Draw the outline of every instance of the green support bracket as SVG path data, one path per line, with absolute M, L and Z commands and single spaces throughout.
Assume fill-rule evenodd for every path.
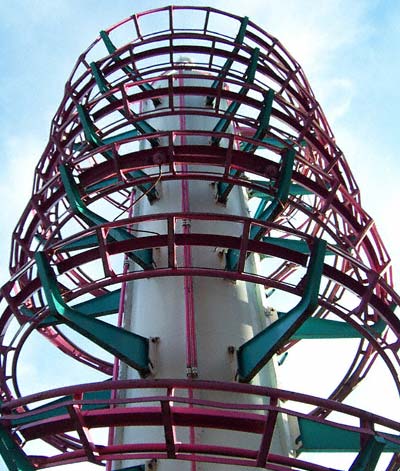
M 120 62 L 121 60 L 120 56 L 114 53 L 118 50 L 117 49 L 109 37 L 106 31 L 103 30 L 99 33 L 110 55 L 114 54 L 113 59 L 116 63 Z M 123 66 L 122 70 L 135 81 L 141 81 L 143 80 L 139 73 L 130 67 L 128 66 Z M 137 85 L 143 91 L 150 91 L 154 90 L 153 86 L 148 83 L 141 83 Z M 152 100 L 155 106 L 158 106 L 161 102 L 159 98 L 155 98 Z
M 32 465 L 24 452 L 14 441 L 9 431 L 2 425 L 0 425 L 0 454 L 6 465 L 9 471 L 35 471 L 36 468 Z
M 111 93 L 108 93 L 112 90 L 94 61 L 90 65 L 90 66 L 97 85 L 100 91 L 111 104 L 119 100 Z M 158 131 L 144 120 L 131 122 L 132 124 L 142 135 L 155 133 Z M 159 146 L 159 140 L 156 138 L 150 138 L 148 139 L 153 148 Z M 118 107 L 118 112 L 126 119 L 128 119 L 124 110 Z M 133 117 L 137 118 L 140 116 L 131 110 L 130 112 Z M 120 140 L 124 138 L 121 134 Z
M 298 422 L 300 433 L 299 441 L 301 442 L 301 446 L 297 452 L 306 452 L 316 453 L 323 452 L 356 452 L 361 455 L 364 463 L 368 463 L 368 457 L 372 458 L 381 451 L 387 453 L 400 452 L 400 445 L 391 439 L 395 440 L 399 439 L 398 435 L 389 434 L 385 433 L 385 437 L 372 437 L 362 449 L 360 445 L 361 441 L 361 435 L 357 431 L 342 429 L 327 423 L 316 422 L 305 418 L 299 417 Z M 350 468 L 350 471 L 364 471 L 364 468 Z M 357 458 L 356 459 L 352 466 L 356 466 Z M 382 444 L 384 445 L 381 449 Z
M 374 436 L 368 440 L 365 446 L 361 450 L 353 463 L 349 469 L 349 471 L 375 471 L 377 465 L 381 455 L 385 447 L 386 441 L 380 437 Z
M 78 114 L 82 125 L 86 141 L 93 145 L 95 147 L 101 147 L 105 145 L 107 141 L 103 141 L 98 135 L 90 118 L 89 114 L 86 110 L 82 105 L 78 104 L 77 107 Z M 150 182 L 146 184 L 137 185 L 140 190 L 148 196 L 150 202 L 151 202 L 159 198 L 155 189 Z M 146 173 L 140 170 L 136 170 L 129 173 L 128 175 L 134 179 L 147 177 Z M 108 160 L 113 160 L 113 154 L 109 151 L 104 151 L 100 153 Z M 119 136 L 113 136 L 113 139 L 117 139 Z M 123 133 L 124 136 L 127 133 Z M 122 139 L 125 137 L 120 137 Z
M 313 313 L 318 305 L 318 294 L 323 270 L 326 247 L 326 241 L 316 238 L 315 237 L 305 279 L 305 288 L 300 302 L 284 316 L 280 318 L 241 346 L 238 350 L 237 354 L 238 362 L 238 377 L 240 382 L 249 382 L 268 362 L 276 352 L 280 348 L 292 337 L 299 328 Z
M 235 39 L 235 43 L 237 44 L 232 51 L 232 56 L 237 54 L 239 52 L 240 48 L 243 43 L 245 35 L 249 20 L 247 16 L 242 18 L 240 26 L 239 31 Z M 225 63 L 222 67 L 220 72 L 218 75 L 217 79 L 214 80 L 210 88 L 214 89 L 218 87 L 218 85 L 225 77 L 227 73 L 231 67 L 234 61 L 232 57 L 227 59 Z M 214 100 L 214 96 L 207 97 L 206 106 L 212 106 Z
M 70 243 L 66 244 L 63 245 L 58 251 L 62 253 L 63 252 L 72 252 L 72 251 L 85 249 L 98 246 L 99 244 L 98 238 L 96 234 L 91 234 L 93 235 L 88 235 L 80 238 Z M 108 238 L 110 242 L 112 239 Z
M 259 140 L 261 145 L 266 133 L 269 126 L 270 117 L 272 112 L 272 108 L 275 92 L 271 89 L 269 89 L 264 98 L 263 105 L 259 114 L 258 119 L 259 125 L 252 139 Z M 244 146 L 242 150 L 245 152 L 254 152 L 260 145 L 247 142 Z
M 295 149 L 287 149 L 282 157 L 281 171 L 279 179 L 277 183 L 278 187 L 277 192 L 274 198 L 266 208 L 265 207 L 266 202 L 262 201 L 255 214 L 255 219 L 265 222 L 273 221 L 283 209 L 287 201 L 291 182 L 295 153 Z M 240 254 L 239 250 L 233 249 L 229 249 L 226 256 L 226 270 L 235 270 L 237 266 Z M 264 228 L 257 226 L 252 226 L 250 229 L 250 233 L 249 238 L 255 240 L 260 239 L 265 231 Z
M 310 252 L 308 244 L 305 240 L 299 240 L 283 238 L 275 237 L 262 237 L 262 241 L 267 243 L 298 252 L 305 254 L 309 254 Z M 331 256 L 335 255 L 332 250 L 327 249 L 326 256 Z M 261 255 L 261 259 L 271 257 L 268 255 Z M 337 246 L 333 245 L 335 247 Z
M 116 143 L 126 139 L 131 139 L 135 138 L 139 136 L 139 132 L 136 130 L 129 130 L 131 131 L 126 131 L 121 133 L 117 135 L 111 136 L 107 138 L 102 139 L 103 144 L 106 145 Z
M 283 209 L 288 199 L 292 176 L 295 156 L 295 149 L 287 149 L 282 157 L 281 169 L 279 178 L 277 184 L 278 188 L 277 193 L 272 202 L 265 208 L 265 206 L 262 202 L 257 209 L 255 214 L 255 218 L 262 221 L 273 221 Z M 255 226 L 251 228 L 250 234 L 251 238 L 260 239 L 265 229 Z
M 49 308 L 51 314 L 58 316 L 60 320 L 74 330 L 138 371 L 142 376 L 146 376 L 150 371 L 149 366 L 150 362 L 149 355 L 149 339 L 142 336 L 81 313 L 77 309 L 69 307 L 64 301 L 59 290 L 56 278 L 48 260 L 43 252 L 36 252 L 35 257 L 39 276 Z
M 61 179 L 65 189 L 67 198 L 71 206 L 73 212 L 80 217 L 90 226 L 95 226 L 101 224 L 107 223 L 108 221 L 87 208 L 80 196 L 78 187 L 71 173 L 67 170 L 66 166 L 62 164 L 59 168 Z M 144 269 L 152 269 L 153 265 L 152 252 L 150 248 L 129 253 L 129 257 Z M 122 241 L 131 239 L 135 237 L 124 229 L 122 228 L 112 228 L 109 233 L 109 237 L 117 241 Z
M 240 102 L 232 101 L 224 113 L 224 117 L 220 119 L 214 128 L 212 132 L 219 133 L 226 132 L 230 123 L 231 123 L 232 119 L 238 110 L 240 106 Z M 254 81 L 255 74 L 257 67 L 260 52 L 260 48 L 255 48 L 252 53 L 251 60 L 249 64 L 246 72 L 246 76 L 245 83 L 249 84 Z M 239 90 L 238 95 L 242 96 L 246 96 L 248 92 L 248 87 L 244 86 Z M 217 137 L 218 138 L 213 137 L 211 141 L 213 145 L 219 145 L 221 138 Z
M 351 325 L 346 322 L 311 317 L 304 322 L 291 338 L 291 340 L 316 339 L 334 339 L 357 338 L 363 338 L 363 335 Z M 368 329 L 372 335 L 380 335 L 386 326 L 386 323 L 381 319 L 369 328 Z M 281 317 L 287 314 L 277 313 Z
M 292 147 L 295 140 L 295 136 L 290 139 L 286 139 L 284 144 L 281 141 L 274 137 L 265 137 L 262 139 L 262 143 L 275 147 L 280 150 L 287 149 L 288 147 Z M 300 143 L 301 148 L 302 147 L 306 147 L 308 143 L 304 140 L 303 139 Z M 246 143 L 242 142 L 240 146 L 240 147 L 242 151 L 245 147 Z M 259 147 L 268 147 L 261 144 L 260 143 Z M 298 145 L 294 146 L 298 151 L 299 146 Z
M 298 184 L 292 183 L 291 182 L 289 190 L 289 195 L 295 196 L 299 196 L 310 195 L 314 193 Z M 255 197 L 263 199 L 270 200 L 274 197 L 270 195 L 259 190 L 250 189 L 247 195 L 251 198 Z M 264 186 L 268 191 L 273 185 L 273 181 L 264 181 L 250 180 L 250 182 L 254 184 Z
M 34 409 L 30 410 L 31 415 L 27 417 L 16 418 L 12 420 L 12 426 L 15 427 L 63 415 L 67 415 L 69 414 L 67 406 L 63 405 L 63 403 L 74 400 L 73 396 L 65 396 L 55 400 L 44 404 Z M 104 403 L 100 403 L 84 404 L 82 407 L 82 411 L 95 410 L 103 409 L 108 407 L 108 402 L 111 397 L 111 390 L 105 390 L 103 391 L 99 391 L 87 392 L 83 394 L 83 400 L 91 400 L 100 401 L 104 400 Z M 51 408 L 52 409 L 43 411 L 44 408 Z
M 120 296 L 120 290 L 116 290 L 72 306 L 72 308 L 77 310 L 81 313 L 91 317 L 99 317 L 117 313 L 119 308 Z M 61 323 L 62 322 L 58 316 L 50 315 L 39 323 L 39 327 L 53 326 Z M 20 309 L 22 314 L 30 318 L 35 318 L 35 313 L 31 310 L 23 306 Z
M 112 291 L 96 297 L 92 299 L 82 302 L 73 306 L 73 308 L 78 310 L 82 313 L 94 317 L 118 313 L 121 291 L 119 288 L 118 290 Z
M 87 186 L 86 189 L 88 193 L 94 192 L 113 185 L 118 184 L 119 180 L 117 177 L 112 177 L 100 182 L 93 185 Z
M 275 237 L 262 237 L 262 241 L 267 243 L 298 252 L 305 254 L 309 254 L 310 250 L 307 242 L 303 239 L 298 240 L 294 239 L 281 238 Z M 327 251 L 327 255 L 333 252 Z
M 263 105 L 258 117 L 258 127 L 255 133 L 252 138 L 253 139 L 262 141 L 268 129 L 270 117 L 272 112 L 272 106 L 274 98 L 274 92 L 271 88 L 266 94 L 264 98 Z M 223 183 L 225 182 L 219 182 L 217 186 L 217 200 L 222 203 L 226 203 L 229 194 L 233 187 L 233 184 Z M 252 153 L 257 149 L 258 145 L 247 142 L 241 150 L 245 152 Z M 241 174 L 241 171 L 237 170 L 231 170 L 230 173 L 231 176 L 237 176 Z

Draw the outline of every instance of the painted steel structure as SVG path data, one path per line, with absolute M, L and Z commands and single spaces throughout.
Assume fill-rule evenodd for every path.
M 327 471 L 327 467 L 309 462 L 302 451 L 355 451 L 357 455 L 349 470 L 373 470 L 382 452 L 394 454 L 386 471 L 395 471 L 400 466 L 399 422 L 344 404 L 345 398 L 368 373 L 378 356 L 400 391 L 399 371 L 400 321 L 393 311 L 400 301 L 392 286 L 391 262 L 372 220 L 362 208 L 357 185 L 301 68 L 280 43 L 249 20 L 206 7 L 170 7 L 134 15 L 103 32 L 81 56 L 66 84 L 65 95 L 53 121 L 49 143 L 37 166 L 32 196 L 14 232 L 10 265 L 11 279 L 1 288 L 1 391 L 0 452 L 9 469 L 27 471 L 83 461 L 124 467 L 125 471 L 152 469 L 223 469 L 250 469 Z M 301 341 L 314 338 L 358 339 L 358 348 L 347 372 L 329 397 L 320 398 L 274 387 L 274 359 Z M 36 330 L 69 357 L 104 375 L 104 381 L 74 385 L 22 396 L 17 368 L 23 347 Z M 273 443 L 287 426 L 295 441 L 291 453 Z M 53 452 L 42 452 L 41 441 L 51 445 Z M 91 351 L 82 336 L 99 347 Z M 247 214 L 247 198 L 255 210 Z M 92 437 L 97 428 L 107 432 Z

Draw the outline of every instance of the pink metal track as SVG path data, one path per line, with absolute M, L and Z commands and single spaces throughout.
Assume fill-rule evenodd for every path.
M 370 437 L 381 437 L 400 448 L 398 423 L 343 404 L 343 400 L 368 373 L 375 359 L 380 357 L 400 392 L 400 319 L 393 313 L 400 299 L 393 289 L 391 262 L 371 217 L 363 210 L 356 182 L 299 64 L 293 59 L 277 40 L 249 21 L 240 42 L 237 33 L 244 19 L 211 8 L 193 7 L 169 7 L 134 15 L 105 31 L 115 48 L 109 52 L 101 36 L 81 55 L 65 87 L 65 95 L 52 123 L 49 142 L 36 168 L 33 194 L 14 231 L 10 263 L 11 280 L 1 288 L 0 384 L 2 403 L 0 425 L 17 445 L 39 438 L 55 448 L 53 455 L 23 454 L 34 470 L 87 460 L 99 464 L 121 459 L 158 459 L 169 458 L 265 468 L 278 471 L 293 469 L 323 471 L 329 468 L 296 458 L 273 455 L 268 450 L 277 415 L 284 414 L 359 433 L 361 451 Z M 271 239 L 296 240 L 311 248 L 315 237 L 326 239 L 330 256 L 325 262 L 315 318 L 340 320 L 352 327 L 359 337 L 359 346 L 349 369 L 327 399 L 246 384 L 175 380 L 112 381 L 73 386 L 21 397 L 17 367 L 22 348 L 36 330 L 67 355 L 112 379 L 114 362 L 86 351 L 85 344 L 76 344 L 59 324 L 45 321 L 51 317 L 34 256 L 37 251 L 43 252 L 55 273 L 64 302 L 73 305 L 119 290 L 128 281 L 153 277 L 180 276 L 189 282 L 194 276 L 217 277 L 260 284 L 267 289 L 301 296 L 304 287 L 296 274 L 304 272 L 310 254 L 272 243 Z M 160 181 L 181 180 L 183 187 L 191 179 L 244 188 L 250 197 L 273 201 L 278 195 L 284 150 L 295 151 L 289 195 L 270 220 L 194 212 L 183 202 L 181 212 L 132 217 L 131 191 L 140 188 L 148 197 Z M 223 444 L 201 445 L 173 442 L 172 427 L 210 427 L 260 435 L 259 450 L 228 448 Z M 123 426 L 158 426 L 165 430 L 165 442 L 119 445 L 91 442 L 85 430 Z M 202 115 L 228 121 L 232 126 L 221 131 L 140 129 L 144 122 L 166 115 Z M 236 251 L 239 263 L 228 270 L 190 264 L 191 248 L 206 246 Z M 244 398 L 233 406 L 191 398 L 192 407 L 188 408 L 187 391 L 204 390 L 232 391 L 240 397 L 248 394 L 269 398 L 269 405 L 253 408 Z M 78 187 L 83 204 L 101 214 L 105 222 L 91 225 L 74 212 L 60 175 L 60 164 L 66 167 Z M 127 271 L 120 260 L 136 250 L 167 248 L 167 264 Z M 230 233 L 182 231 L 183 220 L 202 220 L 209 229 L 222 220 L 232 226 Z M 250 253 L 280 261 L 261 273 L 246 272 L 245 262 Z M 174 96 L 201 96 L 208 105 L 195 109 L 176 104 Z M 165 229 L 162 233 L 131 232 L 136 223 L 148 223 L 162 220 Z M 271 89 L 274 94 L 268 125 L 260 132 L 266 96 Z M 253 81 L 246 81 L 246 70 L 256 47 L 260 50 Z M 120 390 L 142 388 L 143 398 L 118 399 Z M 136 236 L 122 241 L 108 237 L 116 228 Z M 238 111 L 228 116 L 221 102 L 240 104 Z M 174 82 L 174 74 L 191 67 L 183 83 Z M 146 397 L 146 387 L 164 389 L 158 397 Z M 176 250 L 183 246 L 188 254 L 183 263 L 177 261 Z M 88 399 L 87 392 L 106 392 L 104 399 Z M 400 460 L 395 453 L 387 471 L 396 470 Z M 208 145 L 190 145 L 191 138 L 201 136 Z M 334 411 L 343 413 L 343 421 L 337 422 L 328 417 Z M 144 101 L 156 103 L 153 110 L 144 112 L 141 106 Z M 189 85 L 197 79 L 209 80 L 209 86 Z M 297 412 L 297 403 L 308 405 L 308 414 Z M 190 65 L 177 61 L 183 55 L 192 57 Z M 280 352 L 290 349 L 298 340 L 289 340 Z M 262 237 L 250 238 L 251 228 L 257 228 Z M 36 401 L 46 401 L 39 412 L 34 410 Z M 221 21 L 227 27 L 222 35 L 217 29 Z M 90 123 L 82 123 L 82 109 Z M 143 143 L 151 142 L 153 147 L 143 150 Z M 188 14 L 196 23 L 187 26 Z M 349 416 L 355 425 L 346 425 Z

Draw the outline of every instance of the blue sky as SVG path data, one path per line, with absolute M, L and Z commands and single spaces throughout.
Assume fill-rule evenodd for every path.
M 400 265 L 400 246 L 397 241 L 400 230 L 398 203 L 400 199 L 400 166 L 398 157 L 400 93 L 398 83 L 400 72 L 400 3 L 395 0 L 365 0 L 361 1 L 335 0 L 318 1 L 313 0 L 247 1 L 220 0 L 208 3 L 212 6 L 248 16 L 266 30 L 276 36 L 302 66 L 336 136 L 337 142 L 346 156 L 361 190 L 363 205 L 376 221 L 379 230 L 397 269 L 397 281 Z M 50 122 L 62 97 L 64 84 L 79 54 L 92 42 L 100 30 L 117 22 L 133 13 L 169 4 L 163 1 L 91 0 L 15 0 L 1 4 L 0 51 L 0 153 L 2 160 L 0 171 L 0 199 L 2 206 L 0 233 L 0 283 L 7 279 L 9 243 L 12 230 L 29 197 L 33 178 L 33 170 L 47 142 Z M 176 0 L 177 5 L 198 5 L 202 2 Z M 90 468 L 64 467 L 73 470 Z

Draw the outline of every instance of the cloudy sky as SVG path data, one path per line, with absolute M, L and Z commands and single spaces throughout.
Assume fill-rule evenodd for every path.
M 338 144 L 345 154 L 360 187 L 364 207 L 375 218 L 379 230 L 397 269 L 397 281 L 400 267 L 399 223 L 400 169 L 398 157 L 400 88 L 398 84 L 400 73 L 399 45 L 400 41 L 400 2 L 393 0 L 321 0 L 248 0 L 244 2 L 232 0 L 221 0 L 208 3 L 212 6 L 248 16 L 266 30 L 276 36 L 303 67 L 333 130 Z M 33 170 L 47 142 L 50 123 L 63 94 L 63 86 L 78 56 L 92 41 L 101 29 L 113 24 L 133 13 L 169 4 L 163 1 L 93 0 L 12 0 L 1 4 L 0 47 L 0 157 L 2 161 L 0 172 L 1 223 L 0 228 L 0 284 L 7 280 L 10 235 L 28 199 L 31 190 Z M 178 5 L 198 5 L 203 3 L 175 0 Z M 65 471 L 89 469 L 88 465 L 81 467 L 65 467 Z

